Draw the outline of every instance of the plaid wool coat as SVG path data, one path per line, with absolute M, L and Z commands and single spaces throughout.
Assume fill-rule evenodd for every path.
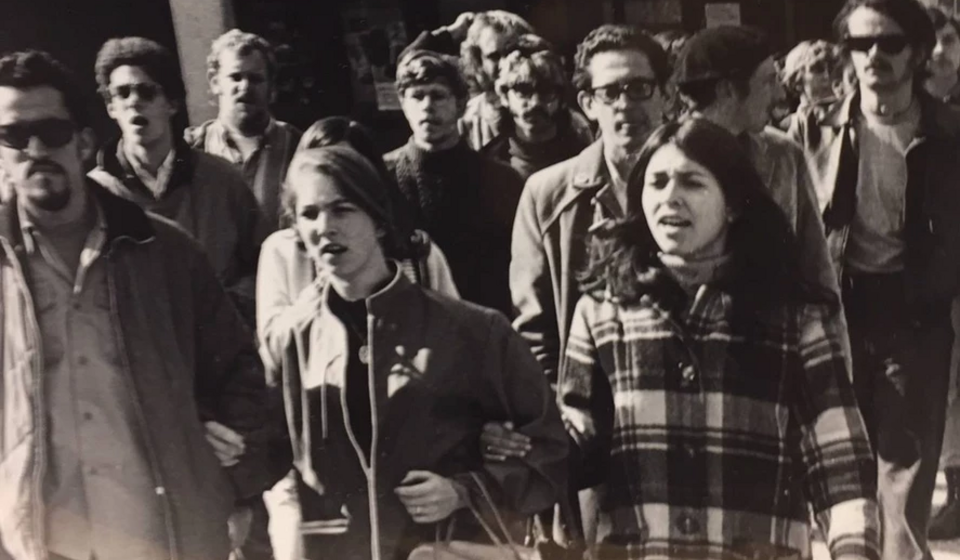
M 830 309 L 812 304 L 784 306 L 734 318 L 733 296 L 709 285 L 702 285 L 684 312 L 670 313 L 647 296 L 628 308 L 607 299 L 585 295 L 578 303 L 570 333 L 558 396 L 567 429 L 576 444 L 573 459 L 594 472 L 590 484 L 601 483 L 598 539 L 600 558 L 810 558 L 809 504 L 813 508 L 834 558 L 846 554 L 878 559 L 879 522 L 876 501 L 876 468 L 867 436 L 844 365 L 839 334 L 830 331 Z

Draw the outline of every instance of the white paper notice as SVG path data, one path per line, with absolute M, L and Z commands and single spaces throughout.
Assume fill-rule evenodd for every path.
M 740 3 L 708 3 L 704 5 L 706 28 L 715 27 L 725 25 L 741 25 Z

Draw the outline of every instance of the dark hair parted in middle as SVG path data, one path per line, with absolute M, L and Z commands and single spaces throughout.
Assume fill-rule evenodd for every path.
M 915 83 L 919 88 L 923 78 L 927 76 L 926 64 L 936 43 L 936 36 L 934 28 L 923 5 L 918 0 L 848 0 L 836 17 L 833 24 L 834 32 L 842 49 L 845 45 L 844 40 L 848 32 L 848 21 L 851 14 L 859 8 L 869 8 L 891 19 L 899 25 L 917 57 L 916 75 L 918 79 Z
M 654 73 L 654 77 L 661 86 L 665 85 L 669 77 L 670 69 L 666 53 L 657 41 L 635 26 L 607 24 L 599 27 L 590 32 L 578 46 L 574 59 L 574 68 L 573 84 L 578 91 L 586 91 L 590 89 L 592 81 L 592 77 L 590 73 L 590 61 L 597 54 L 608 51 L 637 50 L 646 56 Z
M 628 212 L 624 219 L 595 228 L 590 241 L 588 267 L 579 277 L 583 293 L 603 294 L 625 305 L 636 304 L 642 296 L 649 295 L 672 308 L 685 299 L 683 292 L 665 272 L 658 256 L 660 250 L 646 221 L 641 203 L 646 168 L 654 154 L 662 147 L 671 144 L 712 173 L 723 191 L 727 206 L 734 216 L 727 237 L 727 248 L 731 255 L 734 273 L 722 287 L 742 297 L 742 301 L 760 306 L 803 301 L 829 302 L 829 294 L 812 293 L 815 289 L 801 284 L 797 241 L 784 213 L 771 197 L 745 151 L 728 131 L 702 118 L 690 118 L 666 124 L 654 131 L 641 150 L 638 161 L 628 184 Z
M 107 40 L 98 52 L 95 65 L 95 73 L 99 92 L 106 102 L 110 102 L 110 76 L 115 69 L 122 66 L 134 66 L 140 68 L 162 88 L 165 97 L 182 108 L 186 96 L 185 87 L 176 57 L 170 50 L 152 40 L 140 37 L 124 37 Z

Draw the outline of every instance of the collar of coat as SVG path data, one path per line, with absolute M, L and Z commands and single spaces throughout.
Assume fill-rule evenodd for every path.
M 197 162 L 196 154 L 183 138 L 174 135 L 173 151 L 175 155 L 172 169 L 164 193 L 172 192 L 178 187 L 190 184 L 193 178 Z M 133 173 L 124 168 L 117 156 L 118 145 L 121 139 L 119 137 L 109 142 L 97 153 L 97 166 L 123 183 L 134 182 L 142 186 L 139 178 Z
M 106 227 L 106 246 L 112 250 L 115 243 L 123 239 L 131 240 L 139 244 L 154 240 L 155 231 L 146 214 L 138 205 L 114 195 L 88 177 L 86 183 L 87 192 L 91 197 L 93 202 L 100 207 Z M 0 237 L 18 248 L 23 246 L 23 235 L 17 209 L 17 201 L 15 196 L 0 206 Z
M 388 284 L 365 299 L 368 313 L 375 316 L 381 316 L 388 310 L 395 307 L 398 302 L 409 301 L 408 294 L 414 285 L 403 272 L 401 266 L 396 261 L 389 261 L 394 270 L 393 277 Z M 330 291 L 333 289 L 330 282 L 324 282 L 322 293 L 323 306 L 328 306 Z
M 960 135 L 960 118 L 944 103 L 937 100 L 924 91 L 915 90 L 915 94 L 920 104 L 921 114 L 917 138 L 952 138 Z M 860 102 L 860 95 L 858 90 L 841 102 L 835 105 L 833 109 L 824 114 L 821 120 L 821 125 L 836 128 L 849 127 L 861 117 Z

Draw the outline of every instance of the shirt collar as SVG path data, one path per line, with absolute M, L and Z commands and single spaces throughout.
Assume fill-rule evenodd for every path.
M 15 204 L 17 216 L 19 222 L 24 245 L 24 249 L 27 254 L 32 254 L 36 249 L 36 242 L 34 235 L 38 232 L 38 228 L 30 215 L 26 212 L 21 204 Z M 95 214 L 94 225 L 92 232 L 96 231 L 105 236 L 107 228 L 106 220 L 97 198 L 88 192 L 83 193 L 87 198 L 87 203 L 91 206 L 92 210 Z
M 227 126 L 220 120 L 216 118 L 215 125 L 215 131 L 219 136 L 222 143 L 229 149 L 239 153 L 239 148 L 233 138 Z M 263 133 L 258 138 L 258 145 L 257 150 L 263 149 L 264 147 L 268 146 L 277 126 L 275 120 L 271 117 Z

